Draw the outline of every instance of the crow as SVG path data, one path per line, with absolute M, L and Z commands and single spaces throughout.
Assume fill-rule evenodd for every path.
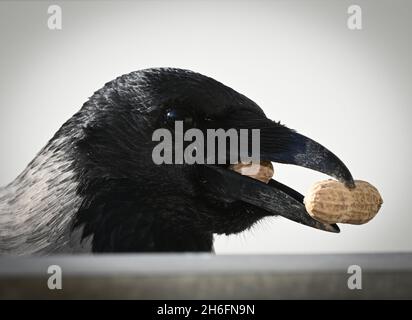
M 268 119 L 260 107 L 252 100 L 211 78 L 192 71 L 174 68 L 151 68 L 125 74 L 106 84 L 92 95 L 79 111 L 66 122 L 16 179 L 0 190 L 0 254 L 20 255 L 66 253 L 135 252 L 213 252 L 213 234 L 236 234 L 247 229 L 264 217 L 279 215 L 300 223 L 325 231 L 339 232 L 338 225 L 315 221 L 306 213 L 302 194 L 273 179 L 267 184 L 230 170 L 227 164 L 192 164 L 158 165 L 153 162 L 152 153 L 157 142 L 152 139 L 153 131 L 159 128 L 173 128 L 172 124 L 182 120 L 185 128 L 260 129 L 260 158 L 264 160 L 301 166 L 327 174 L 353 188 L 353 179 L 347 167 L 334 154 L 318 143 L 275 121 Z

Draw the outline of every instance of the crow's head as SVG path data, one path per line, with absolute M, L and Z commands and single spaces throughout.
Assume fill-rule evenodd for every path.
M 187 251 L 211 250 L 213 233 L 231 234 L 245 230 L 263 217 L 279 215 L 300 223 L 323 230 L 338 232 L 338 227 L 313 220 L 305 211 L 302 195 L 273 179 L 267 184 L 239 174 L 228 169 L 228 164 L 177 164 L 179 137 L 174 133 L 176 120 L 183 124 L 184 132 L 195 127 L 206 134 L 207 129 L 260 129 L 260 159 L 301 166 L 322 172 L 336 178 L 350 186 L 353 182 L 351 175 L 345 165 L 332 153 L 317 143 L 266 117 L 263 111 L 253 101 L 211 78 L 190 71 L 177 69 L 149 69 L 124 75 L 107 84 L 93 95 L 80 111 L 67 122 L 56 135 L 54 139 L 70 136 L 70 151 L 79 185 L 77 191 L 83 200 L 77 213 L 73 229 L 84 225 L 83 236 L 93 235 L 93 250 L 98 251 Z M 153 159 L 153 151 L 165 140 L 153 141 L 153 133 L 160 128 L 169 129 L 174 143 L 168 147 L 172 148 L 174 164 L 156 164 Z M 181 147 L 185 149 L 190 143 L 186 140 Z M 164 156 L 167 149 L 159 153 Z M 226 154 L 230 155 L 229 146 Z

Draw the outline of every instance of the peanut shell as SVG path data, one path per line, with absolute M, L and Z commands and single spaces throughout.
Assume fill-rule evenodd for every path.
M 311 216 L 319 221 L 327 223 L 336 223 L 363 224 L 371 220 L 378 212 L 383 202 L 382 198 L 377 189 L 368 182 L 360 180 L 355 180 L 355 189 L 348 189 L 343 183 L 333 180 L 328 180 L 315 183 L 309 191 L 304 200 L 305 206 L 307 211 Z

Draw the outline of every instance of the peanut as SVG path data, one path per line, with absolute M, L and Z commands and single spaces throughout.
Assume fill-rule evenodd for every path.
M 315 183 L 311 188 L 305 198 L 304 201 L 307 212 L 314 218 L 321 222 L 332 223 L 364 224 L 372 219 L 378 212 L 383 202 L 382 198 L 377 189 L 368 182 L 359 180 L 355 180 L 355 188 L 351 190 L 345 187 L 345 185 L 335 180 L 328 180 Z
M 229 169 L 237 172 L 241 174 L 261 181 L 265 183 L 268 183 L 272 177 L 274 173 L 273 167 L 271 161 L 261 161 L 260 164 L 256 163 L 242 163 L 242 162 L 235 164 L 229 165 Z

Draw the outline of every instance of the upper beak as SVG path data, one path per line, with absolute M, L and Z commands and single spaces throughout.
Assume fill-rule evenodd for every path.
M 276 137 L 276 133 L 272 134 L 270 128 L 266 128 L 265 130 L 262 130 L 261 151 L 261 159 L 282 163 L 296 165 L 314 170 L 328 175 L 335 178 L 343 183 L 349 188 L 355 187 L 352 175 L 344 163 L 334 154 L 322 145 L 311 139 L 293 131 L 292 130 L 288 136 L 288 141 L 283 149 L 284 150 L 276 150 L 271 143 Z
M 317 221 L 308 214 L 303 203 L 303 196 L 298 192 L 279 182 L 272 180 L 267 184 L 229 170 L 221 166 L 203 165 L 200 169 L 201 181 L 208 191 L 227 201 L 234 201 L 239 200 L 253 205 L 274 215 L 279 215 L 299 223 L 322 230 L 333 232 L 340 232 L 337 224 L 329 224 Z M 286 127 L 267 119 L 261 119 L 255 122 L 249 119 L 246 127 L 260 129 L 260 159 L 301 166 L 321 172 L 333 177 L 344 183 L 350 188 L 354 187 L 354 182 L 351 174 L 348 169 L 340 159 L 330 151 L 318 143 Z

